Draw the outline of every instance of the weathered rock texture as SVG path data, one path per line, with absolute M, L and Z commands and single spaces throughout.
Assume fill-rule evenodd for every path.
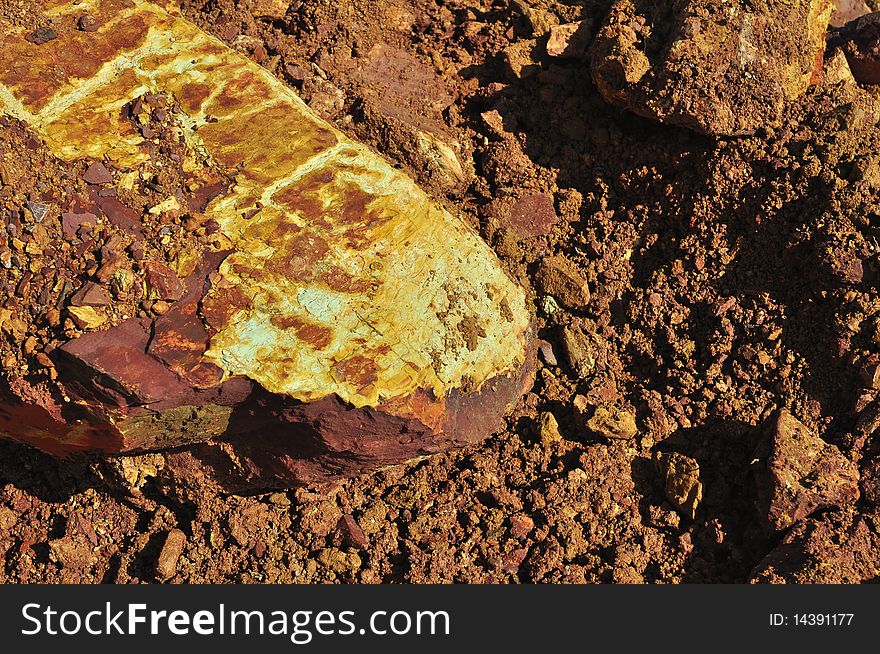
M 432 202 L 410 179 L 315 116 L 291 90 L 261 68 L 183 19 L 171 3 L 134 0 L 95 0 L 86 7 L 99 26 L 96 32 L 68 31 L 46 45 L 36 45 L 14 28 L 0 35 L 0 111 L 26 121 L 60 159 L 99 159 L 116 168 L 137 170 L 149 155 L 142 135 L 120 117 L 123 106 L 146 93 L 170 93 L 181 105 L 192 156 L 180 164 L 196 174 L 206 161 L 236 173 L 234 186 L 209 203 L 204 212 L 218 223 L 229 248 L 204 256 L 174 296 L 170 311 L 153 321 L 134 318 L 66 343 L 54 355 L 65 397 L 47 396 L 14 381 L 1 393 L 0 432 L 55 454 L 86 450 L 132 453 L 198 443 L 181 465 L 209 473 L 226 487 L 277 486 L 355 473 L 480 440 L 496 430 L 508 406 L 520 396 L 532 377 L 532 326 L 523 291 L 506 276 L 492 252 L 471 229 Z M 40 4 L 51 17 L 74 20 L 85 13 L 85 5 L 47 0 Z
M 784 530 L 818 510 L 845 506 L 859 499 L 859 472 L 857 466 L 843 455 L 838 448 L 822 440 L 787 411 L 783 410 L 769 427 L 766 441 L 757 454 L 757 458 L 766 462 L 766 468 L 757 475 L 758 500 L 761 511 L 772 529 L 778 531 Z
M 707 0 L 676 0 L 668 3 L 649 0 L 620 0 L 615 3 L 591 50 L 593 79 L 606 100 L 638 114 L 712 135 L 737 135 L 779 123 L 785 104 L 801 95 L 818 79 L 822 69 L 826 30 L 834 7 L 832 0 L 760 0 L 756 2 Z
M 875 85 L 880 84 L 880 11 L 862 16 L 846 24 L 831 34 L 828 41 L 830 48 L 841 48 L 845 54 L 853 75 L 858 82 Z
M 871 13 L 871 9 L 864 0 L 835 0 L 835 9 L 830 22 L 832 27 L 839 27 L 866 14 Z

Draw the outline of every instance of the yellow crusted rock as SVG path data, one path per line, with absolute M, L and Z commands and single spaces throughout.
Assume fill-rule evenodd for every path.
M 214 164 L 235 175 L 230 191 L 212 201 L 206 209 L 232 247 L 200 302 L 200 316 L 211 339 L 197 364 L 219 367 L 216 386 L 232 378 L 248 378 L 270 393 L 305 402 L 336 396 L 352 407 L 378 408 L 391 415 L 414 420 L 438 432 L 455 430 L 445 403 L 449 397 L 479 393 L 487 382 L 506 377 L 524 385 L 532 340 L 531 318 L 524 293 L 503 271 L 493 253 L 472 229 L 431 200 L 411 179 L 316 116 L 291 90 L 268 72 L 185 20 L 172 3 L 135 0 L 85 0 L 71 3 L 46 0 L 40 4 L 48 15 L 62 22 L 90 13 L 100 25 L 96 32 L 65 31 L 56 40 L 39 46 L 28 42 L 21 30 L 5 26 L 0 37 L 0 111 L 26 121 L 58 157 L 68 161 L 85 158 L 104 160 L 120 171 L 135 171 L 150 158 L 142 135 L 121 117 L 123 107 L 145 93 L 168 93 L 180 104 L 190 156 L 183 164 L 189 171 Z M 185 379 L 187 370 L 174 369 Z

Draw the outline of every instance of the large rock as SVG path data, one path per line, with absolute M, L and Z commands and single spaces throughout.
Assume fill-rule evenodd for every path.
M 854 77 L 860 83 L 876 85 L 880 83 L 880 11 L 859 17 L 834 31 L 829 37 L 828 43 L 830 48 L 842 48 Z
M 749 580 L 753 583 L 832 584 L 851 584 L 875 582 L 877 577 L 877 553 L 880 546 L 880 538 L 873 527 L 879 517 L 875 514 L 860 514 L 852 509 L 828 512 L 808 518 L 794 526 L 754 569 Z
M 75 3 L 45 0 L 40 4 L 59 26 L 57 38 L 40 46 L 30 42 L 22 29 L 6 26 L 0 34 L 0 111 L 26 121 L 59 158 L 104 160 L 109 167 L 137 172 L 150 156 L 144 136 L 123 119 L 121 108 L 146 92 L 171 94 L 181 106 L 192 156 L 182 163 L 195 176 L 205 159 L 235 175 L 235 184 L 205 207 L 229 246 L 202 257 L 168 311 L 155 320 L 133 318 L 70 341 L 54 352 L 59 392 L 47 392 L 14 378 L 0 384 L 0 433 L 58 455 L 76 451 L 137 452 L 200 444 L 175 456 L 178 469 L 195 468 L 229 488 L 286 485 L 356 473 L 481 440 L 497 429 L 506 411 L 530 385 L 533 374 L 533 329 L 524 292 L 506 276 L 493 253 L 470 228 L 434 203 L 412 181 L 362 145 L 353 142 L 313 114 L 291 90 L 266 71 L 183 19 L 172 3 L 135 0 L 104 0 L 87 4 L 98 31 L 63 29 L 86 11 Z
M 786 103 L 802 95 L 819 78 L 822 68 L 826 30 L 835 4 L 830 0 L 760 0 L 754 3 L 743 0 L 676 0 L 668 3 L 651 0 L 617 0 L 592 46 L 592 75 L 599 90 L 608 101 L 641 115 L 713 135 L 736 135 L 779 123 Z
M 859 472 L 857 466 L 843 455 L 838 448 L 822 440 L 787 411 L 783 410 L 769 426 L 766 439 L 756 456 L 766 465 L 756 476 L 759 508 L 771 528 L 776 531 L 784 530 L 818 510 L 845 506 L 859 499 Z

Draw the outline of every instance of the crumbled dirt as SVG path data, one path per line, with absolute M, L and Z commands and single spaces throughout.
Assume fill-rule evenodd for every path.
M 880 243 L 880 101 L 876 90 L 829 79 L 789 106 L 782 127 L 741 138 L 713 139 L 635 116 L 607 105 L 593 86 L 586 55 L 549 56 L 545 47 L 551 27 L 577 22 L 591 39 L 611 1 L 581 3 L 424 0 L 293 1 L 285 17 L 254 19 L 252 0 L 190 0 L 182 4 L 188 17 L 290 83 L 321 114 L 410 172 L 438 199 L 481 231 L 514 277 L 533 291 L 542 344 L 538 379 L 502 432 L 478 446 L 336 484 L 254 496 L 218 496 L 155 476 L 130 493 L 118 485 L 107 461 L 56 460 L 12 443 L 0 441 L 0 582 L 619 582 L 871 581 L 877 579 L 878 518 L 877 366 L 880 361 Z M 114 197 L 142 227 L 92 211 L 103 189 L 81 180 L 89 164 L 60 166 L 22 124 L 0 122 L 1 200 L 6 232 L 0 236 L 4 380 L 26 375 L 52 386 L 43 354 L 83 329 L 69 312 L 71 297 L 87 282 L 106 284 L 110 303 L 99 308 L 109 322 L 156 307 L 142 292 L 147 259 L 179 270 L 181 252 L 210 245 L 213 229 L 198 223 L 198 202 L 225 180 L 140 179 Z M 860 467 L 863 497 L 846 506 L 822 509 L 780 534 L 770 533 L 757 504 L 753 472 L 766 425 L 783 408 Z M 589 301 L 569 308 L 536 282 L 542 258 L 558 256 L 589 285 Z M 656 453 L 676 453 L 697 464 L 701 494 L 675 510 Z M 148 99 L 157 160 L 175 155 L 173 98 Z M 100 279 L 100 266 L 118 254 L 134 279 L 127 293 Z M 633 438 L 609 438 L 586 425 L 601 406 L 604 424 L 636 418 Z M 0 0 L 0 16 L 36 28 L 49 26 L 18 0 Z M 174 195 L 184 209 L 168 224 L 159 224 L 148 210 Z M 61 213 L 100 215 L 98 223 L 64 235 Z M 541 414 L 552 413 L 563 440 L 541 439 Z M 49 207 L 40 221 L 28 202 Z

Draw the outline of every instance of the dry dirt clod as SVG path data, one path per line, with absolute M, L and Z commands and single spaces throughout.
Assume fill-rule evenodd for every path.
M 587 421 L 586 425 L 589 430 L 612 440 L 628 440 L 634 438 L 637 432 L 635 417 L 630 411 L 611 407 L 599 406 L 591 418 Z
M 538 266 L 536 277 L 537 283 L 543 292 L 556 298 L 561 304 L 570 309 L 579 310 L 586 308 L 590 300 L 590 293 L 588 283 L 584 276 L 570 260 L 560 254 L 543 258 Z
M 876 577 L 877 565 L 876 553 L 880 547 L 880 537 L 872 526 L 874 519 L 865 517 L 851 510 L 827 512 L 807 519 L 793 526 L 785 535 L 780 544 L 761 561 L 752 573 L 751 581 L 755 583 L 810 583 L 849 584 Z
M 97 558 L 88 543 L 76 538 L 70 536 L 66 536 L 62 538 L 53 540 L 49 542 L 49 551 L 51 559 L 63 567 L 78 570 L 82 570 L 95 564 Z
M 178 562 L 187 541 L 186 535 L 180 529 L 172 529 L 167 534 L 163 545 L 156 562 L 156 574 L 158 579 L 162 581 L 168 580 L 176 575 Z
M 658 452 L 654 453 L 653 460 L 663 482 L 665 495 L 669 501 L 684 517 L 693 520 L 702 498 L 703 488 L 700 478 L 699 464 L 693 459 L 675 452 Z
M 741 0 L 717 3 L 712 0 L 691 0 L 673 3 L 657 3 L 650 0 L 617 0 L 593 44 L 591 53 L 593 78 L 606 100 L 641 115 L 709 134 L 728 135 L 750 133 L 759 128 L 780 124 L 786 104 L 802 95 L 821 75 L 826 30 L 833 8 L 831 0 L 771 0 L 757 5 Z
M 319 552 L 317 558 L 318 562 L 330 571 L 338 575 L 343 575 L 355 572 L 361 567 L 362 563 L 360 557 L 357 553 L 351 552 L 347 553 L 336 548 L 325 548 Z
M 859 472 L 857 466 L 846 458 L 835 446 L 825 442 L 784 409 L 767 427 L 768 435 L 757 456 L 766 466 L 756 474 L 759 508 L 771 528 L 776 531 L 782 531 L 818 510 L 854 503 L 859 497 Z
M 589 44 L 589 24 L 581 22 L 576 23 L 568 23 L 551 27 L 546 47 L 547 54 L 552 57 L 565 58 L 578 58 L 584 55 Z
M 268 20 L 280 20 L 285 18 L 290 2 L 287 0 L 255 0 L 253 8 L 253 14 L 256 18 Z
M 562 333 L 562 346 L 569 364 L 574 373 L 581 379 L 589 378 L 595 370 L 596 360 L 594 349 L 589 335 L 574 326 L 566 326 Z

